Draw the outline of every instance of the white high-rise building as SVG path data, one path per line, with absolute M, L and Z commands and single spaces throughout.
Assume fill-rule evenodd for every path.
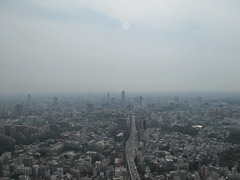
M 59 167 L 58 169 L 57 167 L 57 175 L 59 178 L 61 180 L 63 179 L 63 168 Z

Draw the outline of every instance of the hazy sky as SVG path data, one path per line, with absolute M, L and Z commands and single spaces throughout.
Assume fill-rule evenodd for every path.
M 96 0 L 0 0 L 0 93 L 9 92 L 27 93 L 44 92 L 113 91 L 170 91 L 240 91 L 240 0 L 234 0 Z

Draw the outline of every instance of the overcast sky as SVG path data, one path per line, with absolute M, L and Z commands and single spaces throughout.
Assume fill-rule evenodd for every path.
M 130 91 L 240 91 L 240 0 L 234 0 L 96 0 L 0 0 L 0 93 L 69 92 L 119 91 L 123 90 Z

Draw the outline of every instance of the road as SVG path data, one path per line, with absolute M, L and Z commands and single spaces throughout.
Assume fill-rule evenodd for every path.
M 126 143 L 125 150 L 128 167 L 130 174 L 131 180 L 140 180 L 140 177 L 138 172 L 137 169 L 134 159 L 136 157 L 138 150 L 139 143 L 138 140 L 138 133 L 136 129 L 135 114 L 132 114 L 131 117 L 130 122 L 131 120 L 131 130 L 129 138 Z

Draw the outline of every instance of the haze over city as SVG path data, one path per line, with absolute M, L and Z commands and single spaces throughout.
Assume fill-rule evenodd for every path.
M 0 180 L 14 179 L 19 180 L 240 180 L 240 50 L 240 0 L 234 0 L 72 0 L 0 0 Z
M 239 58 L 240 27 L 239 14 L 240 1 L 236 0 L 227 1 L 221 0 L 202 1 L 184 0 L 180 1 L 174 0 L 153 0 L 149 1 L 137 0 L 126 1 L 108 0 L 79 1 L 73 0 L 63 0 L 59 1 L 47 0 L 38 1 L 34 0 L 23 0 L 13 1 L 1 0 L 0 6 L 0 93 L 23 93 L 48 92 L 72 92 L 119 91 L 123 89 L 130 91 L 239 91 L 240 63 Z

